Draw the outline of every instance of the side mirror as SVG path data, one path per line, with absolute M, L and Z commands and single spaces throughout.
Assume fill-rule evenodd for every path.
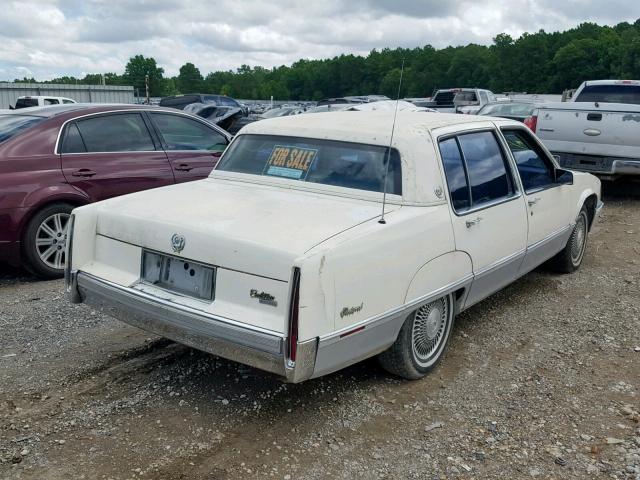
M 559 184 L 569 185 L 573 184 L 573 174 L 571 171 L 558 168 L 554 172 L 555 182 Z

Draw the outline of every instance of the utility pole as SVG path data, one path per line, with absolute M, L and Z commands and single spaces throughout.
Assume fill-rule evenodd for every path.
M 149 76 L 147 73 L 145 76 L 145 80 L 146 98 L 146 104 L 148 105 L 150 104 L 150 100 L 149 81 Z

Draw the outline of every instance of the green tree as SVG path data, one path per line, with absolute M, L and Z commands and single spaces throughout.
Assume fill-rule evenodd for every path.
M 132 85 L 138 92 L 141 97 L 145 94 L 145 76 L 149 75 L 150 96 L 159 96 L 163 95 L 163 88 L 164 84 L 163 79 L 164 69 L 157 66 L 156 60 L 152 57 L 146 58 L 142 55 L 137 55 L 130 58 L 125 68 L 123 79 L 127 85 Z
M 189 93 L 200 93 L 204 85 L 204 79 L 199 69 L 192 63 L 189 62 L 180 67 L 179 74 L 176 81 L 175 87 L 181 92 L 186 94 Z

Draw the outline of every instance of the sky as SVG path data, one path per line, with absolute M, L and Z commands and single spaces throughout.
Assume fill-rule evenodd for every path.
M 365 55 L 373 49 L 422 46 L 429 44 L 437 48 L 470 43 L 489 44 L 498 33 L 505 32 L 516 38 L 525 32 L 566 30 L 584 22 L 613 25 L 623 21 L 634 22 L 640 15 L 637 0 L 281 0 L 25 0 L 2 0 L 0 19 L 0 80 L 28 77 L 45 80 L 64 75 L 83 76 L 87 73 L 123 72 L 129 57 L 138 54 L 154 57 L 167 76 L 176 75 L 182 64 L 193 62 L 205 76 L 210 71 L 235 69 L 243 64 L 270 67 L 290 64 L 299 59 L 329 58 L 344 53 Z

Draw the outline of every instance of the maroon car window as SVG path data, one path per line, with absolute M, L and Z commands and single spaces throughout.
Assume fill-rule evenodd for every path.
M 64 138 L 61 153 L 82 153 L 86 152 L 86 148 L 83 141 L 77 126 L 75 123 L 70 123 L 67 127 Z
M 151 116 L 161 135 L 164 140 L 167 150 L 193 150 L 224 151 L 228 142 L 225 136 L 200 122 L 178 115 L 154 113 Z
M 11 114 L 9 115 L 0 115 L 0 142 L 3 142 L 29 128 L 44 120 L 44 117 L 27 116 Z
M 134 151 L 154 151 L 155 147 L 149 132 L 140 114 L 136 113 L 103 115 L 77 121 L 77 127 L 88 152 L 111 152 Z

